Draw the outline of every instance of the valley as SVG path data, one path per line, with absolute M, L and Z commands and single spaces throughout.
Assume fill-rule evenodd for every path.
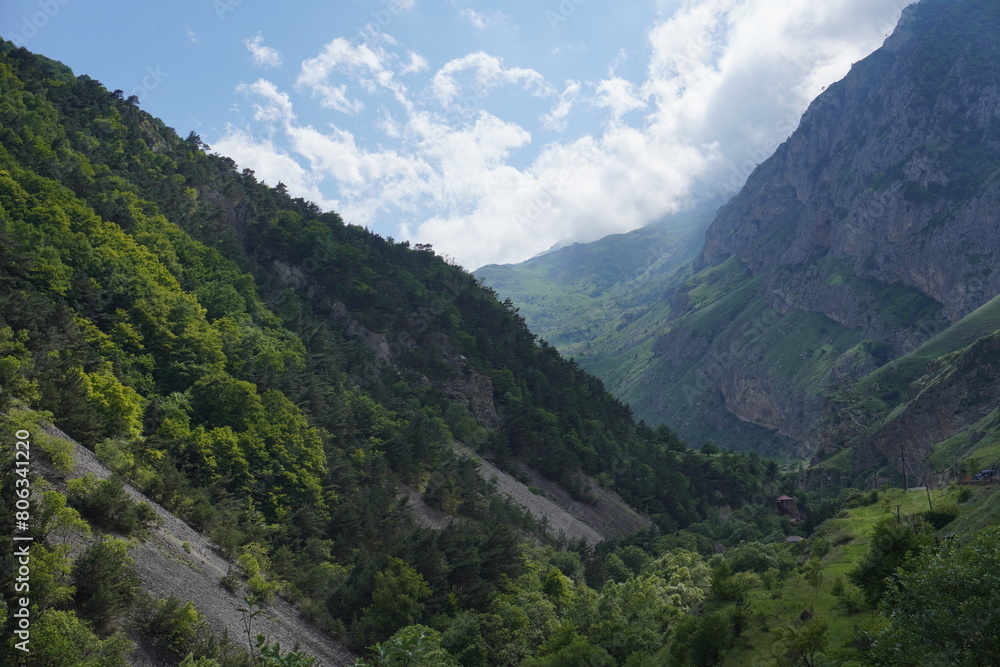
M 1000 8 L 991 0 L 922 0 L 909 6 L 885 43 L 814 100 L 789 138 L 757 165 L 737 195 L 659 217 L 648 226 L 588 243 L 563 244 L 520 264 L 490 264 L 470 273 L 431 246 L 383 236 L 242 167 L 191 132 L 184 138 L 131 97 L 11 41 L 0 41 L 0 417 L 0 626 L 0 663 L 28 667 L 534 667 L 873 666 L 990 664 L 997 645 L 1000 521 L 1000 164 Z M 31 540 L 30 597 L 18 587 L 15 544 Z M 10 435 L 31 440 L 31 465 L 19 464 Z M 30 651 L 12 641 L 30 625 Z

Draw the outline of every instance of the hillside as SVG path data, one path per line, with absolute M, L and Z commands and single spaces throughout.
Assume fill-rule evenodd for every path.
M 501 296 L 514 302 L 531 330 L 589 369 L 589 362 L 607 352 L 599 341 L 630 321 L 642 316 L 661 297 L 664 290 L 679 283 L 689 273 L 689 265 L 701 248 L 704 232 L 717 207 L 705 206 L 689 212 L 672 215 L 630 233 L 613 235 L 591 243 L 574 243 L 514 265 L 487 265 L 473 273 Z
M 132 545 L 129 554 L 136 562 L 136 572 L 145 591 L 157 599 L 171 596 L 192 602 L 213 634 L 221 637 L 225 633 L 244 648 L 249 649 L 237 609 L 243 604 L 244 582 L 234 591 L 227 590 L 220 582 L 229 571 L 237 568 L 237 563 L 221 556 L 219 548 L 190 526 L 131 486 L 126 484 L 125 491 L 134 502 L 147 503 L 155 510 L 157 524 L 149 537 Z M 294 607 L 283 600 L 277 599 L 268 608 L 268 613 L 259 619 L 258 631 L 286 647 L 299 646 L 307 653 L 318 658 L 323 665 L 351 665 L 355 656 L 302 618 Z M 52 466 L 41 466 L 45 476 L 57 490 L 66 491 L 65 479 L 91 475 L 103 481 L 114 474 L 88 450 L 54 427 L 48 427 L 47 436 L 69 443 L 68 455 L 72 458 L 72 468 L 65 473 Z M 133 660 L 137 667 L 152 667 L 163 662 L 164 656 L 154 648 L 151 654 L 139 655 Z
M 275 660 L 297 660 L 280 632 L 247 655 L 201 627 L 221 628 L 210 610 L 187 604 L 201 593 L 186 585 L 141 588 L 162 535 L 153 532 L 154 511 L 127 501 L 124 482 L 204 535 L 221 553 L 238 566 L 221 584 L 243 576 L 265 614 L 289 600 L 325 639 L 371 659 L 385 642 L 407 642 L 411 634 L 440 638 L 444 650 L 468 664 L 522 664 L 534 657 L 562 624 L 576 624 L 580 641 L 621 661 L 616 631 L 576 619 L 560 595 L 574 589 L 582 605 L 598 604 L 607 574 L 584 574 L 594 548 L 642 527 L 667 533 L 690 526 L 713 532 L 723 516 L 777 490 L 776 468 L 759 458 L 694 452 L 668 428 L 643 425 L 595 379 L 530 332 L 511 304 L 429 250 L 379 237 L 234 167 L 192 133 L 184 140 L 122 93 L 5 41 L 0 52 L 0 418 L 12 434 L 51 421 L 116 474 L 109 482 L 69 477 L 64 490 L 32 497 L 94 539 L 82 552 L 39 533 L 37 576 L 53 585 L 32 599 L 41 664 L 80 664 L 127 665 L 132 643 L 166 642 L 173 663 L 243 666 L 271 651 Z M 2 622 L 12 631 L 18 602 L 10 579 L 17 470 L 4 449 Z M 521 505 L 491 483 L 490 465 L 511 476 Z M 669 631 L 663 626 L 635 651 L 652 651 Z M 60 449 L 50 441 L 39 455 L 57 466 Z M 4 662 L 23 658 L 4 642 Z M 631 605 L 609 593 L 605 605 Z M 72 652 L 57 636 L 74 636 Z

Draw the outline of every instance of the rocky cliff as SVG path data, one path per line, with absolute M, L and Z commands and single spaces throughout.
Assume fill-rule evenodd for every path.
M 1000 5 L 982 0 L 925 0 L 906 9 L 896 30 L 879 50 L 855 65 L 843 80 L 829 87 L 807 110 L 793 135 L 756 169 L 741 192 L 722 208 L 710 227 L 692 278 L 667 297 L 672 322 L 658 333 L 653 348 L 655 362 L 623 392 L 642 417 L 698 425 L 681 434 L 738 447 L 758 447 L 775 432 L 785 439 L 779 447 L 801 455 L 823 442 L 816 429 L 830 393 L 914 348 L 1000 294 L 1000 189 Z M 736 421 L 761 427 L 748 430 Z
M 1000 256 L 1000 151 L 1000 61 L 996 38 L 1000 25 L 996 4 L 967 0 L 963 2 L 924 2 L 907 8 L 897 30 L 875 54 L 853 66 L 851 73 L 820 96 L 807 110 L 796 133 L 750 176 L 745 187 L 720 213 L 710 229 L 695 268 L 711 266 L 734 254 L 756 274 L 766 274 L 764 293 L 800 309 L 821 312 L 854 328 L 864 324 L 872 301 L 862 293 L 851 299 L 822 284 L 822 274 L 802 270 L 822 255 L 844 260 L 856 276 L 883 284 L 902 283 L 939 302 L 952 322 L 975 309 L 1000 289 L 1000 275 L 992 270 Z

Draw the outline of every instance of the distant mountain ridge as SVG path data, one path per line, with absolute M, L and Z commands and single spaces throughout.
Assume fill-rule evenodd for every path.
M 701 247 L 704 232 L 718 205 L 709 204 L 681 213 L 670 215 L 645 227 L 627 233 L 611 235 L 590 243 L 566 243 L 518 264 L 483 266 L 473 274 L 504 297 L 514 301 L 531 329 L 566 354 L 577 358 L 586 366 L 591 342 L 635 317 L 659 298 L 666 287 L 676 284 L 686 276 L 691 262 Z

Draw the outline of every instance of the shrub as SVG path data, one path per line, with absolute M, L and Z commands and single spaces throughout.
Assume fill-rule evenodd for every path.
M 126 635 L 120 632 L 102 640 L 82 621 L 71 611 L 47 609 L 38 616 L 31 628 L 31 652 L 25 657 L 27 667 L 58 665 L 72 665 L 76 667 L 129 667 L 128 656 L 134 647 Z
M 151 618 L 145 624 L 146 633 L 159 645 L 179 657 L 199 640 L 200 636 L 205 634 L 207 626 L 203 618 L 195 609 L 191 601 L 183 602 L 172 596 L 155 602 Z
M 235 594 L 241 587 L 242 583 L 239 575 L 235 568 L 231 566 L 228 569 L 226 574 L 220 580 L 221 585 L 228 591 Z
M 810 553 L 812 557 L 821 559 L 830 552 L 832 547 L 828 539 L 822 537 L 818 537 L 814 539 L 810 548 Z
M 247 585 L 253 595 L 257 596 L 264 601 L 270 601 L 278 590 L 279 586 L 278 582 L 270 581 L 260 574 L 257 574 L 250 577 L 247 582 Z
M 148 503 L 133 501 L 125 489 L 123 478 L 116 474 L 104 480 L 99 480 L 91 473 L 81 478 L 69 480 L 69 503 L 93 523 L 107 530 L 121 533 L 127 536 L 143 532 L 151 525 L 158 522 L 158 515 Z
M 957 505 L 953 504 L 943 504 L 932 510 L 926 511 L 920 514 L 925 520 L 933 526 L 935 530 L 939 530 L 947 525 L 957 517 L 959 513 Z

